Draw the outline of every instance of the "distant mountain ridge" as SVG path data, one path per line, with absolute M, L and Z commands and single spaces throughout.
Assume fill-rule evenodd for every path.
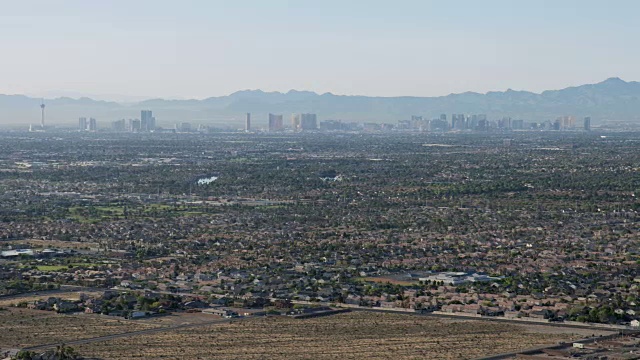
M 176 100 L 152 99 L 134 103 L 123 104 L 115 102 L 94 100 L 86 97 L 76 99 L 65 97 L 45 100 L 48 124 L 75 124 L 80 116 L 98 118 L 100 128 L 108 127 L 111 121 L 123 118 L 139 118 L 141 109 L 152 109 L 159 124 L 165 126 L 184 121 L 207 124 L 237 127 L 242 125 L 245 113 L 251 112 L 254 126 L 259 127 L 266 125 L 267 113 L 282 113 L 287 119 L 289 114 L 303 112 L 317 113 L 320 120 L 329 119 L 340 119 L 347 121 L 395 122 L 416 115 L 432 118 L 442 114 L 487 114 L 489 118 L 500 118 L 505 116 L 532 121 L 543 121 L 565 115 L 592 116 L 595 122 L 606 120 L 640 121 L 640 82 L 633 81 L 629 82 L 614 77 L 598 83 L 545 91 L 541 93 L 509 90 L 502 92 L 489 92 L 485 94 L 469 92 L 436 97 L 372 97 L 353 95 L 318 94 L 310 91 L 291 90 L 286 93 L 257 90 L 241 90 L 226 96 L 208 98 L 200 100 Z M 27 124 L 39 122 L 41 99 L 18 95 L 0 95 L 0 124 Z

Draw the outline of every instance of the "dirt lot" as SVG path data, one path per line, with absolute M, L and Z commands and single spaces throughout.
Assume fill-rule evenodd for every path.
M 402 285 L 404 286 L 413 285 L 417 283 L 417 281 L 400 280 L 400 279 L 392 277 L 385 277 L 382 276 L 378 277 L 367 277 L 361 278 L 363 281 L 379 283 L 389 283 L 393 285 Z
M 0 298 L 0 307 L 9 307 L 22 302 L 32 302 L 38 300 L 45 300 L 50 297 L 55 297 L 60 298 L 66 300 L 79 300 L 82 293 L 89 295 L 97 295 L 101 293 L 97 291 L 93 292 L 81 291 L 43 291 L 37 295 L 33 294 L 21 294 L 4 298 Z
M 62 342 L 78 339 L 89 338 L 150 328 L 156 326 L 148 324 L 136 323 L 131 321 L 106 318 L 98 315 L 63 315 L 48 311 L 42 311 L 19 308 L 8 308 L 0 312 L 0 348 L 19 348 L 30 346 Z
M 99 247 L 99 243 L 89 242 L 63 241 L 57 240 L 27 239 L 25 240 L 15 240 L 3 242 L 4 245 L 27 245 L 34 248 L 46 248 L 69 249 L 80 249 L 95 248 Z
M 83 356 L 92 356 L 108 359 L 321 359 L 389 359 L 467 359 L 581 338 L 588 334 L 581 330 L 565 329 L 468 320 L 453 320 L 395 314 L 355 312 L 327 317 L 301 320 L 279 317 L 274 317 L 239 320 L 232 323 L 201 326 L 75 346 Z M 594 331 L 588 330 L 589 335 Z
M 145 318 L 134 320 L 138 323 L 154 325 L 166 327 L 183 325 L 204 323 L 212 321 L 212 320 L 221 319 L 222 317 L 210 314 L 206 314 L 199 312 L 193 313 L 177 312 L 171 314 L 154 317 Z

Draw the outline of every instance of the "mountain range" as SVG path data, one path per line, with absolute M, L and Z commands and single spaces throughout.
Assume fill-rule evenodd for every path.
M 268 113 L 284 114 L 286 119 L 292 113 L 310 112 L 318 114 L 319 120 L 336 119 L 347 121 L 394 122 L 416 115 L 432 118 L 442 114 L 486 114 L 491 119 L 507 116 L 532 121 L 544 121 L 566 115 L 591 116 L 594 122 L 610 120 L 640 121 L 640 82 L 628 82 L 618 78 L 610 78 L 599 83 L 546 91 L 539 93 L 509 90 L 482 94 L 470 92 L 437 97 L 376 97 L 323 94 L 307 91 L 292 90 L 286 93 L 251 90 L 238 91 L 227 96 L 213 97 L 200 100 L 175 100 L 153 99 L 132 103 L 122 103 L 95 100 L 85 97 L 75 99 L 67 97 L 45 99 L 47 124 L 74 125 L 79 117 L 95 117 L 100 127 L 109 127 L 111 121 L 124 118 L 139 118 L 141 109 L 152 109 L 160 126 L 169 126 L 179 122 L 220 126 L 241 127 L 246 113 L 252 113 L 252 122 L 256 128 L 266 126 Z M 40 104 L 42 99 L 19 95 L 0 95 L 0 125 L 19 125 L 38 124 L 40 120 Z

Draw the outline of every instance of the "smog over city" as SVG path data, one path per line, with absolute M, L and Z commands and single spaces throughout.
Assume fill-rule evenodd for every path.
M 93 2 L 77 0 L 0 1 L 0 342 L 0 360 L 129 359 L 640 359 L 640 92 L 639 3 L 629 0 L 489 1 L 257 1 L 153 0 Z

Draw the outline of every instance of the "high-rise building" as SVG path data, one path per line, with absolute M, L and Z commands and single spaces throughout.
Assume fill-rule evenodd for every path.
M 249 132 L 250 130 L 251 132 L 251 115 L 250 113 L 246 113 L 245 127 L 245 131 Z
M 344 131 L 349 130 L 349 125 L 339 120 L 327 120 L 319 123 L 319 128 L 320 130 L 329 131 Z
M 317 118 L 316 114 L 312 114 L 309 113 L 305 114 L 300 114 L 300 129 L 303 130 L 317 130 Z
M 141 110 L 141 116 L 140 120 L 141 124 L 141 130 L 144 131 L 151 131 L 155 130 L 156 126 L 156 120 L 151 110 Z
M 120 131 L 124 131 L 126 130 L 126 126 L 124 118 L 120 120 L 117 120 L 112 122 L 112 130 L 120 132 Z
M 175 124 L 175 128 L 176 132 L 191 132 L 192 130 L 191 123 L 187 122 L 183 122 L 179 124 Z
M 473 114 L 470 118 L 467 125 L 469 129 L 476 129 L 478 125 L 478 116 L 477 114 Z
M 413 129 L 418 129 L 419 131 L 423 131 L 427 129 L 426 123 L 423 116 L 413 115 L 411 117 L 411 121 L 410 128 Z
M 129 125 L 128 127 L 129 131 L 133 132 L 137 132 L 141 131 L 141 120 L 137 119 L 129 119 L 128 121 Z
M 575 116 L 563 116 L 558 118 L 555 120 L 559 123 L 560 129 L 569 129 L 574 128 L 576 124 L 576 120 Z
M 515 119 L 517 120 L 513 120 L 511 124 L 512 128 L 512 129 L 516 130 L 520 130 L 524 129 L 524 121 L 521 119 Z
M 486 131 L 489 129 L 490 125 L 487 119 L 486 120 L 486 116 L 482 118 L 479 114 L 478 117 L 478 124 L 476 128 L 478 130 L 482 131 Z
M 458 130 L 462 130 L 466 128 L 466 122 L 465 115 L 463 114 L 452 114 L 451 119 L 451 128 L 454 129 Z
M 429 123 L 429 131 L 435 132 L 436 131 L 447 131 L 449 127 L 449 125 L 447 121 L 446 120 L 446 114 L 444 120 L 442 115 L 440 118 L 432 119 Z
M 80 117 L 78 123 L 78 130 L 81 131 L 86 131 L 87 129 L 87 118 L 85 117 Z
M 300 114 L 292 114 L 291 119 L 291 126 L 293 130 L 294 131 L 299 131 L 301 122 Z
M 498 128 L 501 129 L 511 129 L 512 125 L 512 121 L 511 117 L 504 117 L 500 120 L 498 120 Z
M 411 129 L 411 124 L 413 123 L 409 120 L 399 120 L 396 129 L 401 130 L 407 130 Z
M 88 130 L 91 131 L 96 131 L 97 129 L 97 122 L 95 118 L 91 118 L 89 119 Z
M 591 117 L 585 117 L 584 120 L 584 130 L 586 131 L 590 131 L 591 129 Z
M 282 131 L 283 129 L 283 115 L 279 114 L 273 114 L 269 113 L 269 131 Z

